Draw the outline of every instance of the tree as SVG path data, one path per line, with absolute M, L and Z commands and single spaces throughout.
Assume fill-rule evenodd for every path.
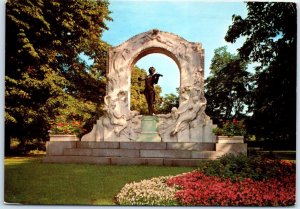
M 215 50 L 215 54 L 212 60 L 210 70 L 211 68 L 210 75 L 206 80 L 205 91 L 205 95 L 207 99 L 207 103 L 206 112 L 217 124 L 219 120 L 226 120 L 234 118 L 239 119 L 244 118 L 246 113 L 248 98 L 248 93 L 250 88 L 249 83 L 249 74 L 246 70 L 247 63 L 238 56 L 227 52 L 227 47 L 221 47 Z
M 179 88 L 176 88 L 177 92 L 177 95 L 172 93 L 168 94 L 166 94 L 166 95 L 162 97 L 162 102 L 159 108 L 159 113 L 165 114 L 170 113 L 173 107 L 174 107 L 178 108 L 179 106 L 179 95 L 178 97 Z
M 157 114 L 161 114 L 162 112 L 160 110 L 162 102 L 163 104 L 163 99 L 165 99 L 161 96 L 162 90 L 162 88 L 158 85 L 156 85 L 154 86 L 155 90 L 155 96 L 154 109 L 154 113 Z
M 130 109 L 133 110 L 137 111 L 141 114 L 146 114 L 148 110 L 147 105 L 147 103 L 145 97 L 143 93 L 144 89 L 144 83 L 143 81 L 139 81 L 139 78 L 143 78 L 147 76 L 147 74 L 145 70 L 143 69 L 141 69 L 136 66 L 135 65 L 131 73 L 131 87 L 130 100 L 131 104 L 130 105 Z
M 107 1 L 88 0 L 82 1 L 71 0 L 67 2 L 60 0 L 53 1 L 49 0 L 8 0 L 6 7 L 6 33 L 5 108 L 5 127 L 6 155 L 9 151 L 10 139 L 17 136 L 23 143 L 27 140 L 37 139 L 46 140 L 50 126 L 49 121 L 57 116 L 62 114 L 67 117 L 85 121 L 96 116 L 105 92 L 105 70 L 108 45 L 100 39 L 103 31 L 108 29 L 105 24 L 104 20 L 110 20 Z M 94 61 L 90 67 L 81 57 L 83 53 Z
M 233 22 L 226 34 L 225 40 L 232 43 L 242 36 L 247 37 L 243 45 L 239 50 L 239 55 L 244 58 L 252 62 L 257 62 L 261 65 L 256 68 L 256 73 L 253 77 L 255 87 L 252 93 L 252 104 L 249 108 L 253 111 L 253 115 L 248 122 L 249 131 L 256 135 L 258 138 L 265 139 L 291 140 L 295 142 L 296 126 L 296 49 L 297 27 L 297 10 L 296 3 L 276 2 L 247 2 L 248 16 L 244 18 L 233 14 Z

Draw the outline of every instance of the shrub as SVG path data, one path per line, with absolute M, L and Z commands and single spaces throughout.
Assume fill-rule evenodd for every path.
M 11 140 L 11 151 L 14 155 L 31 154 L 40 154 L 45 153 L 46 148 L 46 144 L 44 141 L 36 139 L 28 140 L 23 140 L 23 142 L 22 144 L 20 139 L 14 138 L 15 139 Z M 35 150 L 37 151 L 34 151 Z
M 278 178 L 285 175 L 290 175 L 294 173 L 296 168 L 294 163 L 278 160 L 269 159 L 262 156 L 250 157 L 241 154 L 239 155 L 227 154 L 214 161 L 213 160 L 200 162 L 198 170 L 209 176 L 217 176 L 223 178 L 230 178 L 234 181 L 238 179 L 239 180 L 246 178 L 250 178 L 257 181 L 260 180 L 274 178 Z
M 245 178 L 244 180 L 234 182 L 229 179 L 223 179 L 216 176 L 206 176 L 204 173 L 197 171 L 180 176 L 174 177 L 168 180 L 167 184 L 173 187 L 176 186 L 182 189 L 176 192 L 176 197 L 180 205 L 196 206 L 289 206 L 295 204 L 295 182 L 296 178 L 294 174 L 282 177 L 280 180 L 273 178 L 267 180 L 255 181 L 249 178 Z
M 116 203 L 119 205 L 176 205 L 177 203 L 175 197 L 176 187 L 170 187 L 165 184 L 166 180 L 170 177 L 157 177 L 149 180 L 143 180 L 140 182 L 133 182 L 125 185 L 117 195 L 116 198 Z
M 83 123 L 74 119 L 68 119 L 64 116 L 57 116 L 57 118 L 53 120 L 50 121 L 51 127 L 49 131 L 50 134 L 75 134 L 76 136 L 80 136 L 82 133 L 86 131 L 83 127 Z
M 47 153 L 45 151 L 36 149 L 37 150 L 31 150 L 27 153 L 29 154 L 34 155 L 44 155 Z
M 242 121 L 232 120 L 234 121 L 227 121 L 221 126 L 223 127 L 218 127 L 213 129 L 213 133 L 216 135 L 231 136 L 241 136 L 245 135 L 246 131 L 245 132 L 245 127 Z

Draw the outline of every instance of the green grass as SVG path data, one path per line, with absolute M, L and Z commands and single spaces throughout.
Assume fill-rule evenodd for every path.
M 193 168 L 183 167 L 142 166 L 110 166 L 98 165 L 76 164 L 50 164 L 42 163 L 42 157 L 10 157 L 5 159 L 5 202 L 11 203 L 34 204 L 57 204 L 62 205 L 66 204 L 85 205 L 114 205 L 113 198 L 125 184 L 134 181 L 139 181 L 143 179 L 148 179 L 157 176 L 173 175 L 194 170 Z

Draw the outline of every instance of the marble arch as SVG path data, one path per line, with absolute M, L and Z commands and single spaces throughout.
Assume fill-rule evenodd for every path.
M 183 141 L 214 142 L 216 138 L 211 134 L 212 124 L 210 118 L 205 114 L 206 100 L 204 96 L 204 50 L 201 43 L 190 42 L 172 33 L 160 31 L 157 28 L 149 31 L 136 35 L 118 46 L 109 48 L 109 58 L 107 70 L 107 92 L 104 100 L 105 104 L 105 113 L 97 122 L 90 133 L 82 137 L 82 141 L 134 141 L 138 136 L 140 132 L 141 120 L 141 115 L 135 111 L 130 111 L 130 94 L 131 72 L 133 66 L 138 60 L 147 55 L 153 53 L 160 53 L 165 55 L 174 60 L 178 67 L 180 72 L 180 104 L 178 109 L 173 109 L 171 113 L 163 115 L 157 115 L 158 121 L 158 132 L 162 141 L 174 141 L 178 142 Z
M 107 75 L 109 79 L 107 93 L 113 95 L 117 94 L 117 92 L 122 91 L 126 92 L 127 101 L 129 101 L 130 95 L 129 89 L 130 89 L 131 70 L 133 65 L 140 59 L 145 56 L 152 53 L 160 53 L 165 55 L 174 60 L 178 67 L 180 72 L 180 88 L 182 89 L 186 86 L 191 84 L 196 87 L 203 89 L 204 50 L 201 44 L 199 43 L 190 42 L 174 34 L 153 29 L 135 36 L 118 46 L 110 49 L 109 54 L 109 62 Z M 123 111 L 124 113 L 128 112 L 130 103 L 125 106 Z M 114 81 L 114 78 L 118 78 L 118 82 Z

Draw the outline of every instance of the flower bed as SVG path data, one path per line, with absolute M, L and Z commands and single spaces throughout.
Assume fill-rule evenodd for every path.
M 140 182 L 133 182 L 125 185 L 121 190 L 116 197 L 116 203 L 120 205 L 176 205 L 176 200 L 175 195 L 176 191 L 175 187 L 169 186 L 164 182 L 170 177 L 157 177 L 149 180 L 144 180 Z
M 218 127 L 213 129 L 213 133 L 218 136 L 244 136 L 246 132 L 245 129 L 245 127 L 242 121 L 238 121 L 234 119 L 235 120 L 231 121 L 227 120 L 223 125 L 222 123 L 222 127 Z
M 290 206 L 295 204 L 296 181 L 295 164 L 288 161 L 284 161 L 265 159 L 248 158 L 245 156 L 233 156 L 229 155 L 222 157 L 218 160 L 207 162 L 195 171 L 175 176 L 161 177 L 131 183 L 125 185 L 116 197 L 116 203 L 120 205 L 175 205 L 198 206 Z M 257 175 L 253 175 L 256 171 Z
M 182 188 L 176 193 L 176 197 L 180 205 L 196 206 L 289 206 L 295 204 L 295 174 L 283 177 L 278 180 L 277 178 L 272 178 L 267 180 L 257 181 L 247 178 L 241 181 L 237 181 L 233 182 L 229 179 L 225 179 L 215 176 L 205 176 L 202 172 L 196 171 L 185 175 L 171 178 L 166 182 L 170 186 L 176 186 Z

